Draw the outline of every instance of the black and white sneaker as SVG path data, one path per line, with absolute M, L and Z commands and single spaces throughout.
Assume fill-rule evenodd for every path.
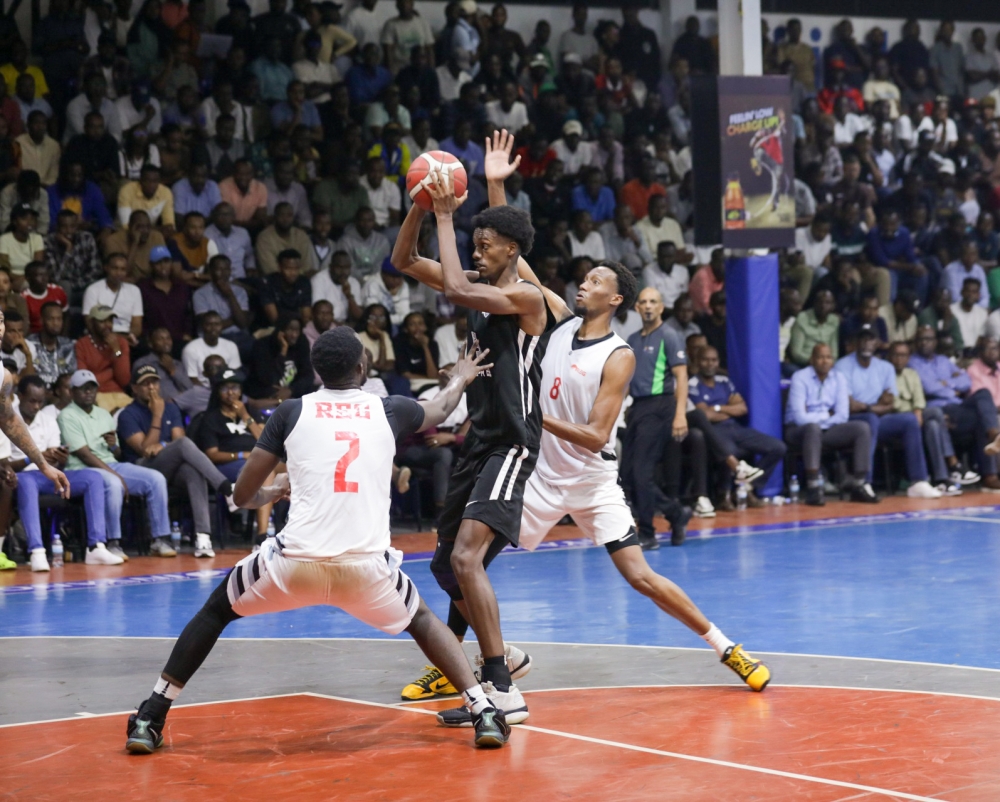
M 144 708 L 147 702 L 145 700 L 139 707 L 137 712 L 129 716 L 127 727 L 127 738 L 125 747 L 128 752 L 134 754 L 150 754 L 163 745 L 164 740 L 163 735 L 164 721 L 152 721 L 148 713 L 144 712 Z
M 486 694 L 496 707 L 503 712 L 506 724 L 510 725 L 522 723 L 528 719 L 528 709 L 522 694 L 516 686 L 512 684 L 506 692 L 498 690 L 491 682 L 482 682 L 482 687 Z M 437 714 L 437 721 L 445 727 L 470 727 L 474 726 L 472 714 L 466 706 L 442 711 Z
M 499 748 L 505 745 L 509 738 L 511 730 L 510 726 L 506 721 L 503 711 L 495 707 L 491 707 L 478 714 L 472 714 L 472 720 L 475 731 L 475 745 L 480 748 Z

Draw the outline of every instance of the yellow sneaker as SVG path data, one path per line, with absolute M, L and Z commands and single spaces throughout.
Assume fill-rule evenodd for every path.
M 0 570 L 14 570 L 17 566 L 15 562 L 11 560 L 2 552 L 0 552 Z
M 404 687 L 401 693 L 401 698 L 405 701 L 411 701 L 428 699 L 438 696 L 456 695 L 458 691 L 448 678 L 444 676 L 440 670 L 431 666 L 427 666 L 428 672 L 412 683 Z
M 740 643 L 727 649 L 720 661 L 732 670 L 753 690 L 758 692 L 763 691 L 771 679 L 770 671 L 762 661 L 753 658 L 744 651 Z

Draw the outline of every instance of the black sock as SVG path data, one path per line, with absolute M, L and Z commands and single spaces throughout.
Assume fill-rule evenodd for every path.
M 482 682 L 492 682 L 497 689 L 504 692 L 508 690 L 513 683 L 510 675 L 505 656 L 502 655 L 494 657 L 484 658 L 484 662 L 481 673 Z
M 156 723 L 163 723 L 173 701 L 168 699 L 160 693 L 154 692 L 150 696 L 143 704 L 141 712 L 147 716 L 151 720 Z

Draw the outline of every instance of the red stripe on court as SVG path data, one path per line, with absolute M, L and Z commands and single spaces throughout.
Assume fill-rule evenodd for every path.
M 412 712 L 307 696 L 296 696 L 179 708 L 171 713 L 166 747 L 150 757 L 124 754 L 125 717 L 91 718 L 0 729 L 0 748 L 5 757 L 4 794 L 17 799 L 47 800 L 121 798 L 129 795 L 172 800 L 236 799 L 467 800 L 497 793 L 554 800 L 658 800 L 666 798 L 710 802 L 720 799 L 871 800 L 891 797 L 809 781 L 684 760 L 515 727 L 510 747 L 495 753 L 473 750 L 470 731 L 438 728 L 432 717 Z M 773 688 L 759 696 L 739 688 L 666 688 L 565 691 L 530 694 L 531 725 L 609 741 L 732 762 L 962 802 L 1000 799 L 1000 703 L 946 697 L 819 689 Z

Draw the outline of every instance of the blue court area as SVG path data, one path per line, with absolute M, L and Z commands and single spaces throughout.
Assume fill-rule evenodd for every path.
M 693 538 L 682 548 L 665 547 L 646 555 L 653 568 L 680 584 L 712 621 L 755 651 L 878 658 L 1000 668 L 1000 655 L 992 635 L 1000 629 L 1000 512 L 989 509 L 944 511 L 932 516 L 874 518 L 863 522 L 842 522 L 744 534 Z M 705 647 L 703 642 L 626 586 L 603 549 L 575 545 L 534 553 L 507 553 L 496 560 L 490 572 L 500 600 L 505 638 L 518 641 Z M 219 580 L 215 575 L 196 578 L 160 577 L 156 583 L 66 588 L 55 587 L 0 593 L 0 635 L 115 636 L 177 636 Z M 345 637 L 375 638 L 383 636 L 338 611 L 315 608 L 234 622 L 224 636 L 250 638 Z M 427 559 L 408 560 L 405 567 L 432 608 L 444 616 L 448 602 L 430 574 Z

